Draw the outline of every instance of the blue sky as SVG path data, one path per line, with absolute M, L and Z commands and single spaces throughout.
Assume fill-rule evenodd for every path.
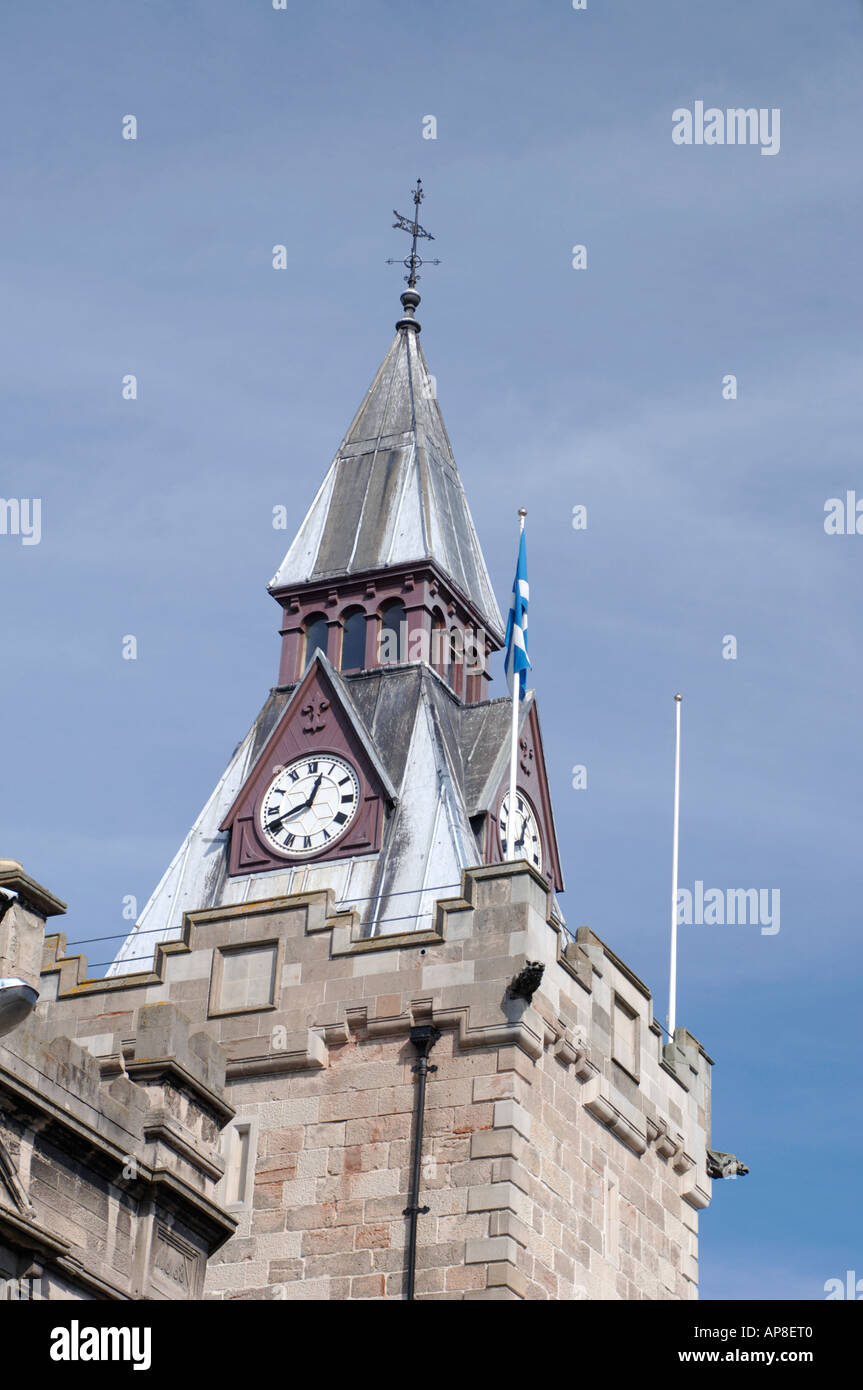
M 421 279 L 423 342 L 501 605 L 511 589 L 518 505 L 528 507 L 532 655 L 567 882 L 563 906 L 571 926 L 587 923 L 653 987 L 658 1018 L 666 1015 L 673 693 L 683 691 L 681 885 L 780 889 L 782 928 L 682 926 L 678 1016 L 714 1056 L 714 1146 L 736 1151 L 752 1168 L 746 1179 L 718 1184 L 701 1225 L 702 1297 L 823 1298 L 824 1280 L 863 1268 L 863 1231 L 856 1191 L 860 1144 L 860 537 L 824 534 L 824 501 L 863 485 L 860 452 L 861 2 L 594 0 L 580 13 L 567 0 L 412 3 L 260 0 L 63 4 L 53 0 L 2 14 L 3 193 L 2 496 L 43 499 L 42 543 L 0 535 L 3 767 L 0 848 L 69 902 L 69 941 L 123 932 L 123 895 L 144 902 L 278 675 L 278 609 L 264 590 L 290 539 L 270 526 L 273 506 L 285 504 L 293 534 L 393 334 L 406 238 L 390 228 L 420 174 L 440 265 Z M 781 151 L 672 143 L 672 111 L 695 104 L 781 109 Z M 137 635 L 139 660 L 121 660 L 122 636 Z M 139 400 L 121 400 L 124 374 L 138 376 Z M 588 246 L 588 269 L 572 270 L 572 245 Z M 275 243 L 288 246 L 288 269 L 270 267 Z M 126 113 L 139 121 L 137 142 L 120 138 Z M 572 790 L 572 765 L 587 766 L 587 790 Z M 722 399 L 725 374 L 738 376 L 738 400 Z M 589 509 L 585 532 L 569 524 L 576 503 Z M 738 638 L 737 660 L 722 660 L 725 635 Z M 421 138 L 427 114 L 437 116 L 437 140 Z M 109 943 L 86 948 L 95 963 L 109 959 Z

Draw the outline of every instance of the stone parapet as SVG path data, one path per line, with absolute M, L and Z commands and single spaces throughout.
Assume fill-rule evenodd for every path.
M 181 1134 L 202 1153 L 215 1136 L 198 1115 L 220 1080 L 198 1042 L 198 1090 L 183 1085 L 192 1046 L 175 1033 L 177 1008 L 225 1054 L 227 1096 L 237 1113 L 225 1130 L 226 1177 L 218 1193 L 238 1222 L 236 1235 L 209 1261 L 205 1296 L 217 1299 L 403 1297 L 407 1200 L 416 1090 L 410 1027 L 433 1022 L 443 1033 L 432 1054 L 422 1154 L 421 1202 L 430 1210 L 418 1218 L 417 1297 L 435 1298 L 689 1298 L 697 1296 L 697 1213 L 711 1198 L 707 1166 L 711 1060 L 686 1029 L 664 1050 L 648 989 L 590 929 L 580 928 L 574 941 L 565 936 L 546 884 L 527 864 L 515 863 L 466 870 L 459 895 L 438 902 L 429 932 L 361 938 L 359 912 L 336 912 L 330 895 L 320 892 L 209 909 L 185 916 L 180 940 L 159 946 L 149 972 L 92 982 L 81 959 L 66 958 L 57 938 L 46 956 L 47 977 L 58 981 L 53 1024 L 75 1033 L 109 1071 L 122 1065 L 160 1117 L 159 1150 L 182 1162 Z M 510 990 L 516 976 L 536 980 L 531 998 Z M 212 1173 L 198 1157 L 198 1188 Z

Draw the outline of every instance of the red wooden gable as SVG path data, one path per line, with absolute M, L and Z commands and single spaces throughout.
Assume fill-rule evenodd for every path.
M 231 831 L 228 874 L 232 876 L 261 872 L 379 851 L 386 808 L 391 799 L 373 755 L 367 748 L 367 736 L 319 657 L 314 660 L 296 690 L 219 829 Z M 360 784 L 360 803 L 355 819 L 346 834 L 337 842 L 301 858 L 279 854 L 265 839 L 259 826 L 259 808 L 266 791 L 279 770 L 297 757 L 328 753 L 347 758 L 356 769 Z

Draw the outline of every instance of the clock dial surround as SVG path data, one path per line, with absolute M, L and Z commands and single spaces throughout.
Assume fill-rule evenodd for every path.
M 260 803 L 258 824 L 265 843 L 280 856 L 293 859 L 316 854 L 339 841 L 354 821 L 360 804 L 360 784 L 357 772 L 348 760 L 336 754 L 317 753 L 294 759 L 279 771 L 270 783 Z
M 524 794 L 517 790 L 515 801 L 515 830 L 514 849 L 515 857 L 525 859 L 541 873 L 543 860 L 541 838 L 538 821 L 535 812 Z M 502 799 L 498 816 L 501 854 L 506 859 L 510 796 L 508 791 Z

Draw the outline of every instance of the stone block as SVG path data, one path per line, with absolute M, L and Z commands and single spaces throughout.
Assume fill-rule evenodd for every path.
M 354 1241 L 354 1233 L 352 1228 L 346 1226 L 340 1227 L 332 1226 L 327 1228 L 305 1231 L 302 1237 L 301 1253 L 303 1257 L 310 1255 L 320 1255 L 347 1252 L 353 1249 Z
M 490 1158 L 508 1156 L 519 1158 L 524 1151 L 525 1141 L 512 1127 L 478 1132 L 471 1137 L 471 1158 Z
M 524 1247 L 535 1244 L 532 1231 L 510 1210 L 498 1210 L 490 1213 L 488 1234 L 493 1237 L 500 1236 L 510 1236 L 519 1244 Z
M 421 972 L 421 989 L 426 990 L 438 990 L 453 986 L 458 986 L 470 984 L 474 981 L 475 963 L 472 959 L 468 961 L 457 961 L 446 964 L 424 966 Z
M 467 1240 L 465 1247 L 465 1260 L 466 1264 L 489 1262 L 508 1261 L 515 1263 L 517 1248 L 516 1242 L 506 1235 L 493 1238 L 483 1238 Z
M 331 1293 L 331 1279 L 327 1275 L 315 1277 L 306 1277 L 300 1280 L 292 1281 L 284 1283 L 279 1296 L 286 1301 L 318 1301 L 329 1300 Z
M 530 1204 L 524 1193 L 512 1183 L 504 1181 L 469 1188 L 467 1195 L 467 1208 L 468 1212 L 508 1209 L 516 1212 L 525 1210 Z
M 464 1292 L 470 1290 L 484 1289 L 486 1285 L 486 1270 L 480 1265 L 465 1264 L 452 1266 L 446 1271 L 445 1289 L 449 1292 Z
M 497 1058 L 497 1071 L 502 1072 L 514 1072 L 527 1081 L 535 1080 L 537 1066 L 520 1047 L 507 1045 L 498 1049 Z
M 487 1284 L 489 1288 L 503 1287 L 509 1288 L 518 1298 L 525 1298 L 527 1294 L 528 1282 L 526 1276 L 510 1262 L 497 1262 L 489 1264 L 487 1272 Z
M 351 1278 L 350 1297 L 358 1299 L 382 1299 L 387 1297 L 387 1279 L 384 1273 L 375 1273 Z
M 358 1199 L 386 1197 L 393 1195 L 399 1191 L 401 1176 L 398 1171 L 386 1169 L 380 1169 L 376 1171 L 358 1174 L 352 1179 L 351 1190 L 352 1196 Z
M 372 1273 L 372 1255 L 368 1250 L 310 1256 L 306 1258 L 306 1276 L 311 1279 L 327 1276 L 352 1276 Z
M 317 1149 L 315 1150 L 305 1150 L 297 1155 L 297 1161 L 296 1176 L 301 1178 L 306 1177 L 322 1177 L 327 1169 L 327 1164 L 330 1151 L 325 1149 Z M 334 1152 L 341 1152 L 339 1149 Z
M 532 1120 L 527 1110 L 514 1099 L 497 1100 L 494 1105 L 494 1114 L 493 1123 L 495 1128 L 503 1128 L 510 1127 L 527 1139 L 531 1138 Z
M 473 1088 L 472 1099 L 478 1103 L 502 1100 L 516 1098 L 517 1075 L 512 1071 L 503 1071 L 484 1076 L 475 1077 L 472 1084 Z
M 379 1224 L 375 1225 L 368 1225 L 360 1227 L 356 1230 L 355 1239 L 356 1249 L 372 1249 L 376 1250 L 390 1247 L 391 1242 L 390 1235 L 390 1229 L 388 1224 Z

